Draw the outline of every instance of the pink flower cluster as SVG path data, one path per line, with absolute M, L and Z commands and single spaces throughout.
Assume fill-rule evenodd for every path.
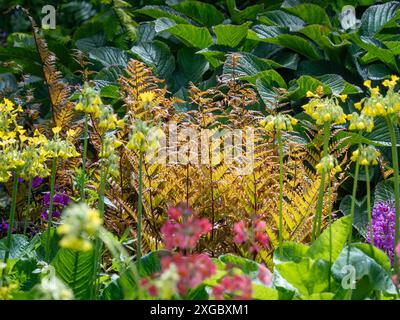
M 220 300 L 224 300 L 226 294 L 230 298 L 234 300 L 250 300 L 252 297 L 252 281 L 248 276 L 244 275 L 225 275 L 220 281 L 217 285 L 213 287 L 212 292 L 215 299 Z
M 250 247 L 249 250 L 251 254 L 257 253 L 262 249 L 268 248 L 269 244 L 269 239 L 265 231 L 266 223 L 259 219 L 255 220 L 251 229 L 247 228 L 244 221 L 242 220 L 234 224 L 233 230 L 235 235 L 234 240 L 236 244 L 250 243 Z
M 211 229 L 211 225 L 206 218 L 200 218 L 190 209 L 186 207 L 181 206 L 168 209 L 168 215 L 170 219 L 161 227 L 161 231 L 167 249 L 172 249 L 176 248 L 185 249 L 194 249 L 200 238 L 202 236 L 208 233 Z
M 211 276 L 215 274 L 216 270 L 216 266 L 208 256 L 204 253 L 200 254 L 193 254 L 185 256 L 180 253 L 171 256 L 163 257 L 161 262 L 162 268 L 162 272 L 168 270 L 172 263 L 177 268 L 177 272 L 179 276 L 179 280 L 177 284 L 177 288 L 180 295 L 183 296 L 187 293 L 188 289 L 196 288 L 199 285 L 206 279 Z

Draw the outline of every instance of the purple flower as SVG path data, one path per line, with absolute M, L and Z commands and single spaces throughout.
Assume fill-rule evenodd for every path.
M 32 180 L 32 188 L 35 189 L 39 187 L 43 181 L 43 179 L 38 176 L 35 176 Z
M 69 204 L 70 200 L 70 198 L 66 193 L 60 192 L 56 192 L 53 198 L 53 210 L 52 217 L 55 218 L 59 218 L 61 214 L 62 209 Z M 48 210 L 50 206 L 50 194 L 51 193 L 47 192 L 44 195 L 43 199 L 44 205 L 44 210 L 41 214 L 41 218 L 44 220 L 48 220 Z
M 7 233 L 8 229 L 8 225 L 7 221 L 3 218 L 1 219 L 0 228 L 0 233 L 5 234 Z
M 375 205 L 372 211 L 372 228 L 374 240 L 374 245 L 379 248 L 383 251 L 387 253 L 393 265 L 394 249 L 395 221 L 395 210 L 394 206 L 392 202 L 380 202 Z M 370 228 L 368 224 L 366 238 L 367 242 L 371 243 L 370 232 Z

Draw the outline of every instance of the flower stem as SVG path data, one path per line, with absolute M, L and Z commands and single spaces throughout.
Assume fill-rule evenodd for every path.
M 84 142 L 83 146 L 82 163 L 81 181 L 80 188 L 80 193 L 81 201 L 85 201 L 85 190 L 86 170 L 87 148 L 88 148 L 88 115 L 89 114 L 85 113 L 85 122 L 83 135 Z
M 277 130 L 277 134 L 279 158 L 279 252 L 281 257 L 282 257 L 283 251 L 282 247 L 283 241 L 283 153 L 282 138 L 282 134 L 280 130 Z
M 54 157 L 52 160 L 51 178 L 50 183 L 50 195 L 49 206 L 47 224 L 48 224 L 47 229 L 47 240 L 46 261 L 49 262 L 50 258 L 50 254 L 51 234 L 52 221 L 53 209 L 53 203 L 55 191 L 55 183 L 57 167 L 57 157 Z
M 6 264 L 10 254 L 11 244 L 12 235 L 12 231 L 14 224 L 15 215 L 16 209 L 17 196 L 19 179 L 20 174 L 19 170 L 14 172 L 13 180 L 12 195 L 12 199 L 9 218 L 8 225 L 6 245 L 5 255 L 4 256 L 4 264 Z M 4 275 L 4 268 L 2 272 Z
M 329 263 L 328 282 L 328 291 L 332 290 L 331 289 L 331 278 L 332 258 L 332 227 L 331 229 L 332 221 L 332 209 L 330 205 L 329 206 L 328 210 L 329 214 Z M 332 188 L 330 176 L 328 173 L 328 197 L 329 205 L 331 202 L 332 192 Z
M 98 236 L 95 240 L 94 263 L 94 271 L 92 281 L 91 299 L 97 299 L 99 287 L 97 282 L 99 273 L 100 271 L 102 243 Z M 101 167 L 99 193 L 99 197 L 98 208 L 101 218 L 105 217 L 104 216 L 104 207 L 105 187 L 107 176 L 108 171 L 104 164 L 104 161 L 101 162 Z
M 27 204 L 27 208 L 24 221 L 24 228 L 23 233 L 25 236 L 27 228 L 29 219 L 30 209 L 31 200 L 32 192 L 32 179 L 30 179 L 28 183 L 28 187 Z
M 316 214 L 314 218 L 312 232 L 312 243 L 316 237 L 320 234 L 321 228 L 323 201 L 325 189 L 325 179 L 326 173 L 324 169 L 321 174 L 321 180 L 320 184 L 318 197 L 316 210 Z M 327 157 L 328 153 L 330 130 L 331 122 L 325 122 L 323 132 L 323 152 L 322 157 Z
M 367 200 L 367 212 L 370 230 L 370 236 L 371 250 L 372 255 L 373 253 L 374 239 L 372 222 L 371 205 L 371 193 L 370 186 L 369 167 L 365 165 L 366 180 Z
M 143 154 L 144 153 L 140 152 L 139 159 L 139 179 L 138 194 L 137 213 L 138 211 L 137 232 L 137 246 L 136 259 L 138 263 L 139 261 L 140 263 L 142 246 L 141 247 L 142 241 L 142 192 L 143 176 L 142 178 L 143 172 Z
M 350 229 L 348 237 L 348 245 L 347 260 L 347 264 L 349 264 L 350 256 L 350 248 L 352 240 L 352 228 L 354 219 L 355 205 L 357 189 L 359 173 L 359 169 L 360 163 L 359 165 L 359 161 L 357 158 L 356 164 L 352 194 L 352 198 L 350 210 L 350 215 L 351 219 L 350 224 Z
M 396 251 L 396 247 L 398 243 L 399 239 L 399 229 L 400 207 L 400 201 L 399 178 L 399 172 L 398 155 L 397 148 L 396 137 L 394 129 L 394 124 L 388 116 L 386 119 L 388 124 L 389 132 L 391 140 L 392 156 L 392 161 L 394 172 L 394 181 L 395 203 L 395 228 L 394 247 L 394 251 L 395 255 L 394 260 L 394 273 L 398 275 L 399 267 L 399 258 Z

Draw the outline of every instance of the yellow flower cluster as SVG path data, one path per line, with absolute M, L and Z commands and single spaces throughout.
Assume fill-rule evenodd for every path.
M 260 121 L 260 125 L 266 129 L 267 131 L 278 130 L 285 130 L 292 131 L 293 129 L 293 125 L 297 124 L 298 120 L 288 115 L 283 114 L 279 114 L 277 115 L 270 115 L 268 116 L 264 119 Z
M 122 119 L 119 120 L 116 115 L 115 113 L 114 115 L 113 108 L 110 106 L 102 106 L 99 118 L 99 122 L 98 125 L 101 133 L 103 133 L 109 130 L 114 130 L 118 128 L 123 128 L 124 126 L 124 120 Z
M 331 155 L 326 155 L 328 156 L 323 157 L 320 162 L 316 165 L 316 168 L 317 172 L 321 174 L 323 172 L 330 172 L 333 174 L 335 174 L 341 172 L 342 170 L 338 163 L 337 159 L 335 158 Z
M 143 102 L 144 104 L 148 104 L 152 102 L 154 100 L 155 96 L 155 92 L 151 91 L 145 91 L 147 92 L 140 93 L 139 96 L 139 100 Z
M 352 153 L 351 160 L 355 162 L 358 161 L 362 165 L 367 166 L 371 165 L 375 165 L 379 164 L 377 159 L 380 155 L 380 153 L 375 147 L 371 146 L 360 146 L 360 148 L 356 150 Z
M 59 158 L 66 159 L 76 157 L 80 155 L 77 151 L 74 145 L 73 140 L 74 136 L 76 135 L 76 131 L 71 129 L 67 131 L 66 135 L 66 139 L 63 139 L 60 135 L 61 127 L 55 127 L 51 129 L 53 133 L 53 139 L 49 140 L 45 148 L 46 149 L 48 158 Z
M 388 89 L 385 95 L 382 94 L 379 87 L 372 87 L 371 80 L 366 80 L 364 84 L 370 91 L 370 97 L 362 99 L 362 100 L 353 106 L 358 109 L 364 114 L 371 117 L 391 115 L 400 112 L 400 97 L 399 93 L 395 92 L 394 89 L 399 79 L 396 75 L 392 75 L 390 80 L 387 79 L 382 82 L 382 85 L 388 88 Z
M 312 98 L 303 108 L 307 114 L 311 116 L 316 122 L 317 124 L 321 125 L 327 122 L 338 124 L 342 124 L 346 123 L 346 116 L 341 106 L 339 105 L 337 97 L 330 97 L 322 98 L 319 94 L 315 94 L 311 92 L 307 92 L 307 96 Z M 341 100 L 345 100 L 348 97 L 344 95 L 340 96 Z
M 99 96 L 97 91 L 86 83 L 85 83 L 84 87 L 79 98 L 79 102 L 75 105 L 75 110 L 84 112 L 85 113 L 93 115 L 97 119 L 100 115 L 100 106 L 102 103 L 100 96 Z
M 102 149 L 99 156 L 103 161 L 108 173 L 114 177 L 119 177 L 119 156 L 117 150 L 122 144 L 122 142 L 116 138 L 115 134 L 111 133 L 104 136 L 103 140 Z
M 67 248 L 79 251 L 89 251 L 93 248 L 91 237 L 95 236 L 102 224 L 102 220 L 98 211 L 89 207 L 84 202 L 79 204 L 76 204 L 69 207 L 63 212 L 61 223 L 57 230 L 58 234 L 63 236 L 60 242 L 60 247 Z
M 46 148 L 48 143 L 47 138 L 36 130 L 32 136 L 27 135 L 26 129 L 19 125 L 17 121 L 22 109 L 21 105 L 16 106 L 9 99 L 4 99 L 0 106 L 0 182 L 7 182 L 11 177 L 13 172 L 18 171 L 19 176 L 27 180 L 29 180 L 35 176 L 39 176 L 43 178 L 49 175 L 49 171 L 45 163 L 47 159 L 48 155 Z
M 365 130 L 366 132 L 370 132 L 373 130 L 374 126 L 374 121 L 373 117 L 365 115 L 364 113 L 359 114 L 355 112 L 351 114 L 347 115 L 347 120 L 351 121 L 350 122 L 349 126 L 349 130 L 361 130 L 359 131 Z
M 155 150 L 160 147 L 159 141 L 163 135 L 161 128 L 148 126 L 145 122 L 140 120 L 136 120 L 133 126 L 130 138 L 126 147 L 131 150 L 145 153 L 148 151 Z

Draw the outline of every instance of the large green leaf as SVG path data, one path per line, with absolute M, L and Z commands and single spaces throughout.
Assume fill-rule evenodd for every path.
M 211 4 L 205 3 L 198 1 L 184 1 L 171 6 L 176 10 L 182 13 L 191 18 L 197 22 L 209 27 L 222 23 L 224 19 L 224 15 Z
M 177 23 L 181 24 L 190 23 L 190 19 L 180 12 L 177 11 L 168 6 L 149 5 L 134 11 L 137 13 L 143 14 L 151 17 L 155 19 L 161 18 L 165 17 L 175 21 Z
M 178 59 L 178 64 L 181 72 L 183 73 L 187 80 L 196 83 L 202 80 L 202 75 L 209 69 L 209 64 L 205 58 L 205 57 L 199 54 L 196 54 L 196 51 L 190 48 L 183 48 L 179 50 L 177 55 Z
M 90 295 L 91 286 L 93 279 L 95 262 L 94 264 L 94 254 L 93 250 L 88 252 L 82 252 L 61 248 L 58 252 L 51 264 L 54 266 L 58 277 L 64 281 L 74 292 L 75 297 L 78 299 L 88 299 Z
M 366 298 L 374 290 L 380 290 L 392 294 L 396 294 L 396 289 L 392 281 L 390 272 L 389 272 L 381 265 L 363 251 L 356 247 L 352 246 L 350 250 L 349 263 L 347 259 L 348 255 L 348 248 L 344 249 L 332 267 L 332 275 L 340 282 L 346 274 L 342 270 L 349 264 L 355 268 L 355 275 L 357 282 L 353 293 L 353 297 L 355 296 L 360 299 Z
M 207 28 L 203 27 L 198 27 L 193 25 L 185 24 L 178 24 L 174 26 L 163 31 L 165 31 L 170 33 L 185 43 L 185 45 L 201 49 L 208 47 L 213 44 L 213 40 Z
M 304 258 L 298 263 L 292 261 L 279 264 L 275 266 L 281 277 L 297 290 L 299 294 L 307 296 L 325 291 L 328 287 L 329 264 L 325 261 L 321 259 L 315 260 L 308 258 Z
M 94 48 L 90 51 L 89 56 L 90 58 L 99 62 L 105 67 L 115 66 L 119 66 L 126 67 L 128 61 L 128 57 L 127 53 L 122 50 L 118 48 L 112 47 L 102 47 L 98 48 Z
M 219 260 L 225 263 L 226 264 L 232 265 L 240 269 L 245 273 L 247 274 L 251 274 L 251 275 L 257 272 L 259 268 L 259 264 L 257 262 L 241 257 L 231 254 L 224 254 L 219 257 Z
M 242 10 L 238 10 L 236 6 L 236 1 L 234 0 L 227 0 L 226 3 L 233 22 L 239 24 L 240 24 L 248 20 L 252 20 L 256 19 L 257 15 L 262 11 L 263 7 L 264 6 L 260 4 L 256 4 L 251 6 L 247 6 Z
M 29 247 L 29 242 L 26 236 L 17 234 L 13 235 L 11 235 L 11 241 L 9 253 L 9 258 L 12 259 L 18 259 L 27 254 L 28 254 L 27 250 Z M 5 236 L 4 238 L 0 240 L 0 259 L 4 259 L 6 248 L 7 250 L 7 239 Z
M 310 24 L 317 24 L 330 26 L 331 25 L 329 17 L 323 8 L 317 5 L 309 3 L 305 3 L 292 7 L 285 8 L 286 11 L 299 17 L 304 21 Z
M 366 198 L 362 198 L 364 199 L 361 201 L 355 200 L 355 204 L 354 217 L 353 225 L 361 235 L 365 236 L 366 234 L 366 229 L 368 222 L 367 203 Z M 345 215 L 350 215 L 351 207 L 352 196 L 350 195 L 346 195 L 342 200 L 339 207 L 341 212 Z
M 214 27 L 213 29 L 215 34 L 217 38 L 217 45 L 224 45 L 232 47 L 238 46 L 241 42 L 247 35 L 248 28 L 248 24 L 238 25 L 234 25 L 222 24 Z
M 366 10 L 362 16 L 361 21 L 361 31 L 363 35 L 372 36 L 378 32 L 391 20 L 397 15 L 397 11 L 400 5 L 399 1 L 392 1 L 384 4 L 375 5 L 370 7 Z
M 297 263 L 301 261 L 303 257 L 305 257 L 309 249 L 309 247 L 308 246 L 301 243 L 293 242 L 284 242 L 282 245 L 282 256 L 279 248 L 275 249 L 273 257 L 273 261 L 275 265 L 282 263 L 289 262 L 289 261 Z
M 281 27 L 286 27 L 290 29 L 292 31 L 296 31 L 301 28 L 305 25 L 305 22 L 301 19 L 295 15 L 290 14 L 285 12 L 281 10 L 272 10 L 274 11 L 269 11 L 264 14 L 258 18 L 260 21 L 267 25 L 273 25 Z
M 278 300 L 279 296 L 279 294 L 277 290 L 266 286 L 254 283 L 252 285 L 252 299 L 257 300 Z
M 385 180 L 378 183 L 375 188 L 374 194 L 374 198 L 375 206 L 378 202 L 382 202 L 393 201 L 395 198 L 394 189 L 394 185 L 393 181 L 389 180 Z
M 302 55 L 311 60 L 317 60 L 321 58 L 320 54 L 314 46 L 306 39 L 302 37 L 297 35 L 287 34 L 279 34 L 274 36 L 270 36 L 274 33 L 279 33 L 280 29 L 275 28 L 273 29 L 265 27 L 257 27 L 257 29 L 253 29 L 249 34 L 248 38 L 255 40 L 262 41 L 279 45 L 292 50 Z
M 170 77 L 175 68 L 175 58 L 171 53 L 169 47 L 164 43 L 157 40 L 152 42 L 144 42 L 132 47 L 131 51 L 139 57 L 142 61 L 151 66 L 155 68 L 155 73 L 161 78 L 166 78 Z
M 170 252 L 166 250 L 156 250 L 158 251 L 153 251 L 147 254 L 141 258 L 139 266 L 139 274 L 143 277 L 150 276 L 161 271 L 161 257 L 170 255 Z
M 351 228 L 350 216 L 346 216 L 337 220 L 330 225 L 313 243 L 310 247 L 307 253 L 307 256 L 313 259 L 323 259 L 327 261 L 335 261 L 339 255 L 343 248 L 347 240 L 349 232 Z M 330 229 L 332 236 L 332 246 L 330 249 Z

